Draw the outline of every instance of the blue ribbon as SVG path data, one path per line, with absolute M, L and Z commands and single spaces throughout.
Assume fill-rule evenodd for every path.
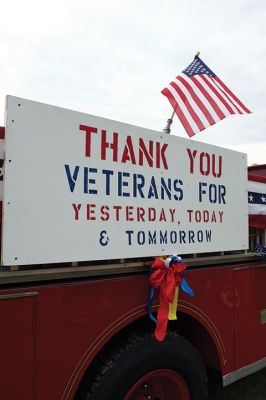
M 153 287 L 151 287 L 150 295 L 148 303 L 148 311 L 149 317 L 156 325 L 157 323 L 157 319 L 153 316 L 152 311 L 152 307 L 154 299 L 155 293 L 155 288 Z
M 261 245 L 262 244 L 257 244 L 256 248 L 256 252 L 261 253 L 264 260 L 266 260 L 266 247 Z
M 194 297 L 195 295 L 194 291 L 192 290 L 187 281 L 185 277 L 183 275 L 180 287 L 181 285 L 181 289 L 191 297 Z

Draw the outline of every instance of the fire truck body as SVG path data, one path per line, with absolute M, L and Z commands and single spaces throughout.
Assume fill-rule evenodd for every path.
M 148 318 L 147 306 L 150 293 L 149 271 L 152 260 L 150 253 L 145 254 L 145 249 L 128 258 L 124 247 L 119 258 L 119 242 L 114 249 L 115 257 L 109 257 L 108 243 L 114 230 L 119 235 L 123 221 L 117 221 L 116 228 L 103 223 L 112 202 L 106 203 L 101 222 L 102 244 L 93 257 L 95 244 L 88 243 L 87 261 L 82 257 L 70 260 L 75 249 L 68 249 L 73 236 L 63 227 L 56 227 L 58 215 L 54 215 L 51 237 L 42 236 L 47 224 L 38 214 L 31 215 L 31 209 L 36 210 L 36 199 L 52 204 L 47 196 L 44 200 L 38 193 L 22 193 L 17 202 L 18 192 L 4 182 L 4 212 L 3 219 L 2 242 L 2 269 L 0 273 L 0 302 L 1 328 L 0 333 L 1 375 L 0 398 L 7 399 L 65 400 L 69 399 L 130 400 L 146 398 L 168 400 L 177 397 L 183 400 L 206 399 L 207 392 L 205 366 L 220 371 L 224 387 L 225 386 L 266 366 L 266 263 L 260 255 L 243 249 L 244 232 L 239 232 L 240 239 L 234 237 L 238 231 L 235 226 L 242 214 L 241 203 L 235 214 L 225 207 L 237 207 L 235 200 L 230 201 L 230 193 L 234 191 L 228 172 L 224 181 L 219 183 L 219 162 L 212 167 L 207 163 L 216 158 L 200 148 L 186 152 L 189 177 L 195 172 L 197 155 L 202 162 L 199 167 L 200 181 L 207 184 L 196 191 L 200 203 L 204 196 L 209 196 L 210 207 L 186 207 L 187 226 L 192 226 L 190 234 L 179 245 L 188 250 L 183 257 L 188 266 L 186 277 L 196 296 L 192 298 L 181 290 L 177 310 L 177 320 L 169 321 L 167 338 L 161 344 L 154 339 L 155 323 Z M 21 99 L 13 98 L 19 108 L 16 118 L 10 118 L 7 124 L 10 141 L 6 148 L 4 179 L 14 180 L 16 164 L 23 165 L 20 159 L 13 158 L 12 134 L 17 134 L 12 124 L 22 119 L 21 110 L 29 104 Z M 71 227 L 78 223 L 83 204 L 73 196 L 81 169 L 72 157 L 73 167 L 66 167 L 62 175 L 71 197 L 72 217 Z M 225 220 L 231 230 L 224 242 L 226 248 L 211 247 L 207 240 L 200 250 L 201 233 L 197 244 L 195 237 L 197 231 L 204 231 L 206 225 L 223 240 L 224 231 L 217 232 L 227 214 L 231 214 L 231 225 Z M 94 196 L 97 165 L 87 163 L 83 169 L 83 184 L 78 187 L 88 195 Z M 144 221 L 149 228 L 166 225 L 175 215 L 169 212 L 169 221 L 161 210 L 159 225 L 152 220 L 158 210 L 151 198 L 147 206 L 137 205 L 146 209 L 151 221 Z M 156 146 L 158 154 L 154 168 L 164 169 L 169 166 L 166 143 L 162 137 Z M 135 168 L 131 139 L 127 139 L 124 150 L 117 154 L 112 163 L 132 162 Z M 80 124 L 86 139 L 85 156 L 90 156 L 92 137 L 98 133 L 90 125 Z M 185 179 L 179 176 L 178 182 L 173 180 L 175 200 L 179 201 L 186 191 L 191 194 L 193 184 L 180 186 L 180 181 Z M 250 239 L 250 249 L 258 242 L 265 247 L 265 229 L 252 228 Z M 87 222 L 82 221 L 81 235 L 89 220 L 98 239 L 98 224 L 94 224 L 97 207 L 86 208 Z M 134 200 L 127 211 L 127 222 L 135 223 L 143 233 L 143 211 L 139 210 L 140 221 L 133 221 Z M 144 246 L 144 234 L 134 237 L 132 233 L 125 235 L 129 248 L 136 239 L 136 248 Z M 118 172 L 121 198 L 128 190 L 128 175 Z M 138 157 L 141 165 L 145 153 L 149 168 L 153 162 L 145 149 L 140 135 Z M 103 160 L 111 146 L 102 132 L 101 153 Z M 148 175 L 143 172 L 136 185 L 139 194 L 144 193 L 144 181 Z M 250 167 L 250 173 L 265 177 L 265 166 Z M 168 243 L 164 237 L 164 246 L 160 245 L 163 255 L 179 244 Z M 15 220 L 24 221 L 23 210 L 30 215 L 29 225 L 22 228 Z M 48 174 L 40 176 L 41 182 L 35 182 L 40 191 L 45 183 Z M 207 178 L 210 173 L 216 185 L 209 194 L 205 193 L 212 184 Z M 158 292 L 152 307 L 155 315 L 159 305 Z M 55 254 L 49 251 L 57 248 L 50 242 L 58 240 L 59 251 Z M 60 264 L 59 257 L 65 246 L 67 255 Z M 65 161 L 66 166 L 72 153 L 67 149 Z M 106 182 L 111 183 L 111 173 L 105 172 Z M 26 250 L 16 243 L 19 238 L 25 244 Z M 83 247 L 74 241 L 72 245 L 83 251 Z M 61 230 L 66 242 L 56 236 Z M 53 187 L 63 188 L 58 180 Z M 32 176 L 28 162 L 25 170 Z M 32 239 L 36 245 L 31 256 Z M 26 192 L 32 187 L 25 181 Z M 32 114 L 39 125 L 38 114 Z M 219 151 L 225 161 L 228 155 Z M 22 131 L 31 127 L 27 122 Z M 240 198 L 243 197 L 242 189 L 238 189 Z M 13 222 L 17 231 L 12 235 Z M 60 194 L 53 202 L 60 202 Z M 41 230 L 31 231 L 35 225 Z M 105 196 L 109 196 L 107 183 Z M 155 241 L 152 235 L 146 240 Z M 169 234 L 169 242 L 175 236 Z M 157 247 L 153 255 L 159 255 Z M 38 249 L 42 252 L 38 260 Z M 47 253 L 47 264 L 43 261 Z M 114 134 L 113 152 L 116 138 Z M 18 176 L 23 178 L 23 170 Z M 234 245 L 230 249 L 230 239 Z M 20 191 L 23 185 L 18 182 Z M 155 185 L 152 192 L 155 197 Z

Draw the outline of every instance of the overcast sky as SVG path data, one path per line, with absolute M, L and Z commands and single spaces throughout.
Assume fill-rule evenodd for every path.
M 237 96 L 252 111 L 252 115 L 237 115 L 231 116 L 195 136 L 195 140 L 239 150 L 248 154 L 248 163 L 266 163 L 266 76 L 265 72 L 266 50 L 266 0 L 162 0 L 93 0 L 46 0 L 42 2 L 30 0 L 1 1 L 0 48 L 1 59 L 0 112 L 0 124 L 4 124 L 4 95 L 9 94 L 59 106 L 144 127 L 159 131 L 163 129 L 172 112 L 170 103 L 160 92 L 175 76 L 191 63 L 197 51 L 201 52 L 200 57 Z M 189 137 L 176 117 L 172 126 L 172 135 Z

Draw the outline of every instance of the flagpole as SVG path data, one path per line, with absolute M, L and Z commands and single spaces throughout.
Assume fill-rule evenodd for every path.
M 163 130 L 163 133 L 170 134 L 171 130 L 171 125 L 173 121 L 174 113 L 175 115 L 175 110 L 174 110 L 171 116 L 167 121 L 167 125 L 166 126 Z
M 198 58 L 200 54 L 200 52 L 198 51 L 195 56 L 194 58 Z

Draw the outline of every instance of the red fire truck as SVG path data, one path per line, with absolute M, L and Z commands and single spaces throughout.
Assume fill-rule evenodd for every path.
M 1 131 L 4 142 L 4 180 L 2 231 L 2 265 L 0 275 L 0 304 L 1 326 L 0 332 L 1 376 L 0 399 L 45 400 L 141 400 L 199 400 L 207 398 L 206 367 L 218 370 L 225 386 L 266 366 L 266 264 L 261 254 L 252 251 L 258 243 L 265 247 L 265 217 L 261 211 L 252 215 L 248 246 L 243 243 L 247 234 L 247 195 L 254 204 L 257 194 L 264 198 L 263 186 L 266 182 L 266 165 L 249 167 L 250 182 L 255 182 L 255 187 L 247 188 L 247 169 L 240 170 L 245 157 L 237 153 L 196 142 L 170 137 L 86 115 L 9 96 L 7 103 L 6 125 Z M 177 320 L 169 321 L 166 338 L 159 342 L 154 336 L 155 323 L 148 318 L 147 306 L 150 293 L 149 274 L 154 257 L 172 254 L 174 250 L 182 255 L 188 267 L 185 276 L 196 296 L 192 297 L 181 291 L 178 301 Z M 76 140 L 82 150 L 83 166 L 75 155 Z M 158 295 L 152 306 L 155 316 L 159 306 Z M 167 234 L 146 233 L 157 227 Z M 160 176 L 164 177 L 156 196 Z M 126 146 L 119 148 L 122 137 Z M 172 179 L 172 165 L 177 167 Z M 199 168 L 195 164 L 199 155 Z

